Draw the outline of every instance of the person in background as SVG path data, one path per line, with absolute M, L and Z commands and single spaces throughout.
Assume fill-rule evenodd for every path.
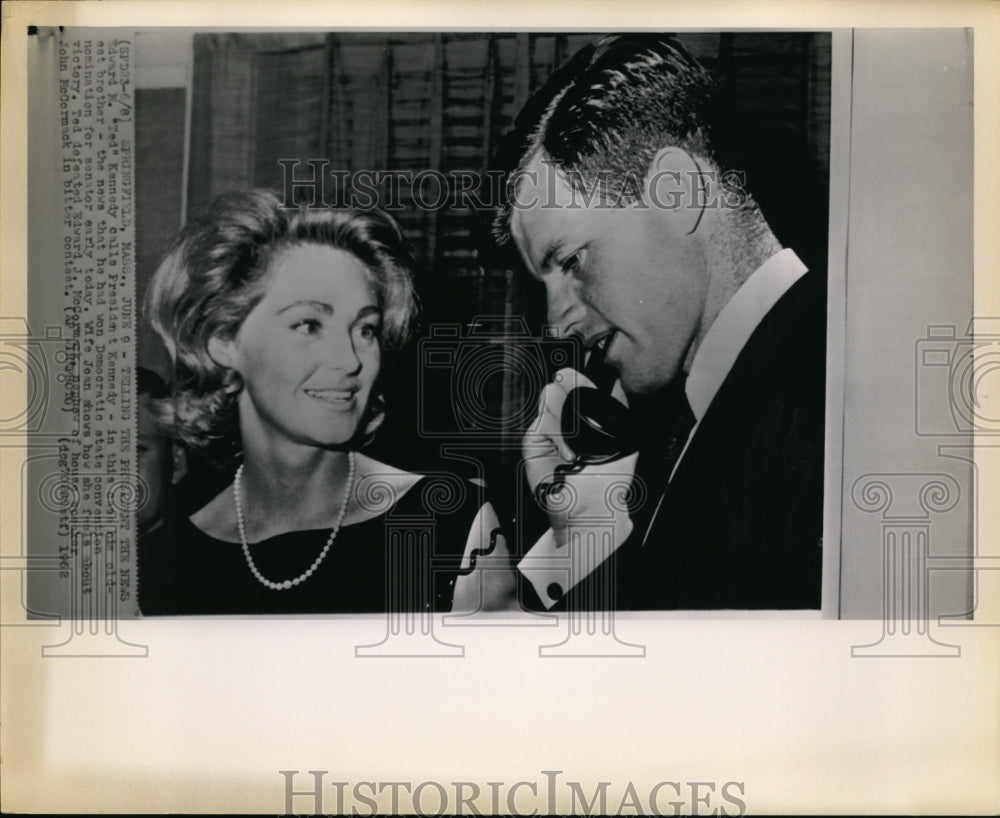
M 140 505 L 137 511 L 138 535 L 142 537 L 161 526 L 174 505 L 173 490 L 187 473 L 187 460 L 185 448 L 168 435 L 157 418 L 154 402 L 169 397 L 169 389 L 161 377 L 154 371 L 143 367 L 137 367 L 138 418 L 138 470 L 141 481 L 140 496 Z

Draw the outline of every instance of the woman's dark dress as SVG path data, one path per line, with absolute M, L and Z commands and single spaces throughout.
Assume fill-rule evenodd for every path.
M 260 583 L 250 571 L 240 544 L 217 540 L 200 531 L 186 516 L 169 522 L 140 540 L 138 550 L 138 599 L 143 615 L 213 614 L 351 613 L 424 610 L 447 611 L 451 608 L 454 590 L 471 525 L 484 500 L 475 484 L 450 480 L 448 492 L 425 476 L 377 517 L 341 528 L 326 558 L 309 578 L 288 590 L 273 590 Z M 313 563 L 329 537 L 330 528 L 281 534 L 250 546 L 250 553 L 260 573 L 276 583 L 299 576 Z

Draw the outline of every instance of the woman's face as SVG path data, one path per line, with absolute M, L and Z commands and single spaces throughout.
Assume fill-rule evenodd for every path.
M 304 445 L 327 447 L 343 444 L 353 438 L 363 417 L 380 367 L 380 308 L 367 268 L 354 256 L 340 249 L 305 243 L 283 250 L 273 259 L 265 277 L 266 294 L 245 319 L 233 341 L 214 341 L 213 355 L 239 372 L 245 385 L 239 399 L 240 423 L 245 446 L 285 439 Z

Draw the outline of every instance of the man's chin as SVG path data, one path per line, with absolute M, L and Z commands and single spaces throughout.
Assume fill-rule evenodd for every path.
M 627 396 L 640 396 L 652 393 L 668 385 L 671 381 L 671 377 L 662 373 L 637 371 L 632 368 L 624 368 L 619 374 L 621 386 Z
M 638 373 L 630 369 L 625 369 L 619 372 L 619 378 L 622 388 L 628 396 L 638 396 L 650 393 L 658 387 L 655 380 L 642 373 Z

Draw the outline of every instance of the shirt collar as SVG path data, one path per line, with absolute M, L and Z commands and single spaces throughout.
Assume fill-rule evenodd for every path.
M 700 422 L 739 354 L 762 319 L 785 293 L 807 270 L 793 250 L 785 248 L 769 258 L 745 281 L 715 319 L 696 352 L 686 381 L 685 392 L 696 422 Z

